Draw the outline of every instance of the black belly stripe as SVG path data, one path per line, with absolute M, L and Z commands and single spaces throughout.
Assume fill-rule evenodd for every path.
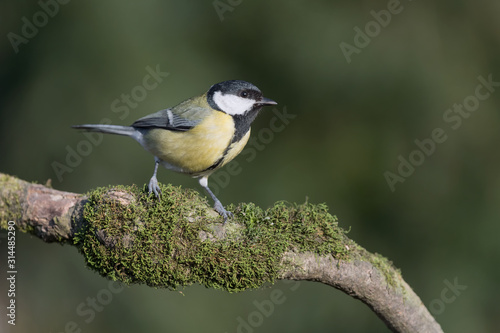
M 232 143 L 230 143 L 226 149 L 224 151 L 222 155 L 222 157 L 209 167 L 200 172 L 202 173 L 208 171 L 213 170 L 219 167 L 219 166 L 224 160 L 229 150 L 232 145 Z
M 209 167 L 196 173 L 203 173 L 218 168 L 225 158 L 233 144 L 239 142 L 247 133 L 250 129 L 251 124 L 257 116 L 262 107 L 258 107 L 249 111 L 243 115 L 236 115 L 232 116 L 234 121 L 235 131 L 233 136 L 229 144 L 224 151 L 221 158 Z
M 213 170 L 219 167 L 220 165 L 224 160 L 229 151 L 235 142 L 236 133 L 233 136 L 233 138 L 230 143 L 226 148 L 223 153 L 221 158 L 219 159 L 213 164 L 209 167 L 199 172 L 200 173 L 202 173 L 208 171 Z M 246 132 L 241 135 L 240 139 L 237 141 L 241 140 L 242 137 L 248 132 L 249 128 L 248 128 Z
M 217 161 L 212 165 L 204 170 L 202 171 L 201 172 L 201 173 L 212 170 L 216 169 L 223 161 L 226 154 L 227 148 L 223 156 Z

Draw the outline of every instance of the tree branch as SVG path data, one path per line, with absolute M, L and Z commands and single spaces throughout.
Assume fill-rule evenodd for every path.
M 20 231 L 32 233 L 46 242 L 64 242 L 77 246 L 84 257 L 88 266 L 111 279 L 173 289 L 195 283 L 231 291 L 239 291 L 258 287 L 278 279 L 307 280 L 320 282 L 332 286 L 365 303 L 395 332 L 443 332 L 418 297 L 402 278 L 400 273 L 385 257 L 370 253 L 348 238 L 345 231 L 339 227 L 336 218 L 328 213 L 326 205 L 292 205 L 281 202 L 265 211 L 249 203 L 230 208 L 234 213 L 235 217 L 223 226 L 219 217 L 195 191 L 164 185 L 160 202 L 141 189 L 121 186 L 98 189 L 86 195 L 58 191 L 43 185 L 34 184 L 0 173 L 0 229 L 7 229 L 7 222 L 13 220 Z

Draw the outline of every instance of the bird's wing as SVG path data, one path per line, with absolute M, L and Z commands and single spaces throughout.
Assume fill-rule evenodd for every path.
M 209 115 L 210 111 L 206 106 L 201 105 L 194 100 L 188 100 L 172 108 L 162 110 L 139 119 L 132 124 L 131 126 L 135 128 L 160 128 L 173 131 L 186 131 L 194 127 Z

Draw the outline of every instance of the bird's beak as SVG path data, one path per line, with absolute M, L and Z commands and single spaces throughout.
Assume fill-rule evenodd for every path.
M 273 100 L 272 100 L 268 98 L 263 97 L 257 104 L 262 106 L 269 105 L 277 105 L 278 103 Z

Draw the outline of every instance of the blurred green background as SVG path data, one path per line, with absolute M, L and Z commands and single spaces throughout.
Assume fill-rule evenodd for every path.
M 208 184 L 220 187 L 219 197 L 223 203 L 254 202 L 266 209 L 276 201 L 327 203 L 344 228 L 351 228 L 350 237 L 369 250 L 390 258 L 447 332 L 497 332 L 500 326 L 499 263 L 500 135 L 500 88 L 492 93 L 454 129 L 443 118 L 445 111 L 475 94 L 479 75 L 500 82 L 500 3 L 496 1 L 387 1 L 221 1 L 71 1 L 56 8 L 53 1 L 8 1 L 0 2 L 0 171 L 43 184 L 50 178 L 55 189 L 81 193 L 108 184 L 144 184 L 150 179 L 154 158 L 130 138 L 107 136 L 97 145 L 82 143 L 88 139 L 69 126 L 84 123 L 97 123 L 106 117 L 114 124 L 128 125 L 136 119 L 205 91 L 214 83 L 229 79 L 243 79 L 253 83 L 280 105 L 262 112 L 253 127 L 255 157 L 239 156 L 241 171 L 222 186 L 224 168 Z M 6 278 L 1 278 L 1 332 L 62 332 L 80 328 L 82 332 L 307 332 L 388 332 L 387 328 L 365 305 L 332 288 L 308 281 L 296 285 L 282 282 L 254 291 L 235 294 L 194 286 L 175 292 L 134 285 L 112 294 L 108 281 L 86 268 L 75 247 L 46 244 L 32 236 L 17 235 L 17 326 L 5 325 Z M 397 173 L 400 155 L 406 160 L 417 147 L 414 141 L 428 139 L 435 128 L 443 128 L 447 138 L 392 192 L 383 173 Z M 280 289 L 286 299 L 269 316 L 259 315 L 255 304 L 270 299 L 271 291 Z M 161 169 L 158 180 L 201 190 L 194 179 Z M 153 90 L 141 90 L 148 66 L 169 73 Z M 269 138 L 271 120 L 284 109 L 296 117 Z M 135 103 L 116 113 L 123 95 L 135 92 Z M 342 42 L 355 46 L 361 45 L 348 62 L 340 46 Z M 97 296 L 104 304 L 91 316 L 86 302 Z M 88 156 L 66 162 L 68 151 L 79 149 Z M 37 32 L 25 27 L 26 40 L 21 39 L 25 22 L 38 23 Z M 369 29 L 370 41 L 356 34 L 355 28 Z M 468 287 L 453 294 L 446 281 Z M 54 170 L 54 162 L 67 167 L 59 178 Z M 383 17 L 389 6 L 399 13 Z M 5 236 L 0 238 L 3 255 L 6 248 Z M 385 26 L 375 22 L 374 10 Z

